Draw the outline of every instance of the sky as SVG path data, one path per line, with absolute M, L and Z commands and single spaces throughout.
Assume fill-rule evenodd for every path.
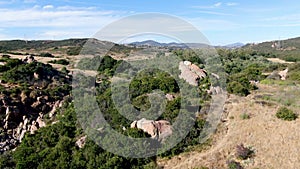
M 50 1 L 38 0 L 0 0 L 0 40 L 20 39 L 31 40 L 57 40 L 71 38 L 87 38 L 91 37 L 104 27 L 125 17 L 143 13 L 151 12 L 167 14 L 178 17 L 188 22 L 194 26 L 214 45 L 224 45 L 238 42 L 247 43 L 255 43 L 280 39 L 284 39 L 300 37 L 300 1 L 290 0 L 271 0 L 259 1 L 253 0 L 251 1 L 233 0 L 150 0 L 54 0 Z M 169 40 L 149 35 L 132 40 L 143 40 L 143 38 L 167 42 Z

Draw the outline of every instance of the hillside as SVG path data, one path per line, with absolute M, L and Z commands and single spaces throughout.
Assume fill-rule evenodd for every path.
M 285 104 L 281 101 L 277 102 L 272 101 L 273 99 L 280 98 L 285 99 L 282 95 L 283 93 L 298 92 L 294 94 L 299 96 L 299 85 L 296 89 L 291 86 L 287 90 L 285 86 L 269 85 L 260 84 L 257 91 L 246 97 L 241 97 L 233 95 L 229 96 L 225 105 L 225 114 L 216 134 L 213 138 L 210 146 L 195 151 L 182 154 L 174 157 L 170 160 L 166 159 L 159 160 L 159 164 L 165 167 L 165 169 L 198 168 L 204 167 L 221 169 L 227 167 L 228 161 L 236 159 L 236 149 L 237 145 L 243 144 L 250 147 L 254 150 L 255 154 L 253 157 L 246 160 L 237 159 L 242 165 L 246 169 L 261 168 L 259 169 L 280 168 L 297 168 L 299 165 L 299 155 L 296 149 L 300 146 L 298 141 L 300 138 L 299 134 L 300 120 L 298 119 L 292 122 L 283 121 L 275 117 L 276 112 L 280 106 Z M 271 95 L 272 99 L 267 99 L 267 95 Z M 299 103 L 299 98 L 295 100 L 295 104 Z M 299 108 L 296 108 L 298 113 Z M 245 116 L 247 113 L 249 117 Z
M 298 58 L 296 51 L 299 38 L 286 40 L 285 45 L 296 46 L 291 50 L 269 48 L 270 42 L 234 49 L 220 48 L 213 50 L 209 48 L 188 49 L 184 48 L 173 48 L 173 44 L 168 44 L 160 48 L 153 47 L 153 41 L 146 41 L 152 46 L 129 46 L 93 39 L 88 42 L 93 45 L 87 47 L 83 46 L 88 39 L 73 39 L 58 41 L 0 41 L 2 51 L 0 59 L 0 122 L 0 168 L 148 168 L 214 168 L 221 169 L 233 166 L 247 169 L 260 168 L 296 168 L 299 164 L 298 144 L 299 122 L 298 114 L 300 113 L 299 101 L 300 73 L 299 63 L 285 61 L 271 57 L 282 58 L 288 51 L 291 57 Z M 167 151 L 152 157 L 142 158 L 124 157 L 110 152 L 99 146 L 91 131 L 100 133 L 103 145 L 115 146 L 119 144 L 124 146 L 127 142 L 119 138 L 109 139 L 107 130 L 101 124 L 91 110 L 90 97 L 94 98 L 107 123 L 120 134 L 134 138 L 150 138 L 146 142 L 127 145 L 144 153 L 155 152 L 149 144 L 164 147 L 164 141 L 181 134 L 180 128 L 171 127 L 176 124 L 177 117 L 181 111 L 191 117 L 184 122 L 192 126 L 190 132 L 174 147 Z M 212 125 L 209 120 L 214 106 L 211 100 L 218 96 L 226 96 L 225 106 L 220 103 L 221 119 L 216 120 L 219 124 L 208 140 L 203 143 L 201 139 L 206 127 Z M 74 95 L 83 91 L 83 98 L 74 101 Z M 128 63 L 137 63 L 148 69 L 141 70 Z M 164 69 L 169 68 L 169 72 L 155 68 L 156 65 L 162 65 Z M 89 128 L 87 121 L 92 121 L 96 128 Z M 127 148 L 122 153 L 131 154 L 133 150 Z M 79 51 L 83 49 L 93 54 L 87 55 Z M 141 112 L 145 112 L 152 118 L 146 119 Z M 152 65 L 145 62 L 152 59 L 156 60 Z M 129 101 L 124 97 L 128 90 Z M 83 89 L 79 86 L 88 86 L 90 84 L 94 85 Z M 121 110 L 130 115 L 126 118 Z M 118 96 L 119 103 L 112 99 Z M 122 69 L 126 70 L 118 74 L 114 74 Z M 220 58 L 215 58 L 215 51 Z M 108 48 L 112 50 L 103 54 Z M 198 98 L 191 97 L 197 94 Z M 153 103 L 159 104 L 153 107 Z M 212 73 L 217 70 L 217 74 Z
M 263 54 L 267 57 L 273 57 L 280 58 L 287 61 L 294 61 L 292 62 L 299 61 L 300 59 L 300 38 L 291 38 L 293 39 L 281 40 L 277 40 L 255 44 L 248 44 L 242 48 L 249 49 L 250 49 L 262 54 Z

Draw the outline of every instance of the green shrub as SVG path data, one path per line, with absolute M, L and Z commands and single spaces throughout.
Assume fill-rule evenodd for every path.
M 54 57 L 51 53 L 45 52 L 47 53 L 42 53 L 41 52 L 40 57 L 49 57 L 54 58 Z
M 236 147 L 236 154 L 237 158 L 244 160 L 249 158 L 253 155 L 254 151 L 247 147 L 246 147 L 242 144 L 238 145 Z
M 81 51 L 81 47 L 70 47 L 69 49 L 68 47 L 67 54 L 71 56 L 78 55 L 79 55 L 80 51 Z
M 242 113 L 240 116 L 240 118 L 244 120 L 249 119 L 250 119 L 250 115 L 246 113 Z
M 69 61 L 65 59 L 62 59 L 58 60 L 52 60 L 47 63 L 59 64 L 64 65 L 68 65 L 69 63 Z
M 285 107 L 282 107 L 277 111 L 276 116 L 276 117 L 284 120 L 289 121 L 295 120 L 298 116 L 297 114 L 296 114 L 291 110 Z
M 240 163 L 232 160 L 227 162 L 228 168 L 229 169 L 243 169 L 243 168 Z

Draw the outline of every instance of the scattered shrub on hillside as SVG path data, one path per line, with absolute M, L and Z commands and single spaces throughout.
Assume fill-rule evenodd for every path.
M 248 88 L 246 87 L 241 83 L 236 81 L 232 81 L 233 82 L 229 82 L 227 85 L 227 90 L 229 93 L 236 94 L 242 96 L 248 96 L 246 95 L 250 94 L 250 92 Z
M 69 61 L 65 59 L 61 59 L 57 60 L 52 60 L 47 63 L 59 64 L 64 65 L 68 65 L 69 63 Z
M 5 58 L 10 58 L 12 56 L 5 54 L 3 54 L 2 57 Z
M 232 160 L 231 160 L 227 162 L 228 169 L 243 169 L 243 168 L 240 163 Z
M 296 114 L 291 110 L 285 107 L 282 107 L 277 111 L 276 116 L 276 117 L 284 120 L 290 121 L 294 120 L 299 116 Z
M 242 144 L 238 145 L 236 147 L 236 154 L 237 158 L 244 160 L 249 158 L 253 155 L 254 151 L 247 147 L 246 147 Z
M 242 113 L 240 116 L 240 118 L 244 120 L 249 119 L 250 119 L 250 115 L 247 113 Z
M 68 74 L 70 71 L 65 67 L 64 66 L 61 70 L 62 73 Z
M 288 76 L 288 80 L 296 81 L 300 81 L 300 63 L 295 63 L 297 64 L 293 64 L 288 67 L 289 69 Z
M 111 76 L 113 75 L 117 68 L 121 63 L 124 64 L 123 61 L 118 61 L 114 59 L 110 56 L 106 55 L 107 56 L 96 56 L 92 58 L 87 58 L 81 59 L 77 65 L 77 68 L 84 70 L 97 70 L 99 73 Z M 123 64 L 122 66 L 124 66 Z
M 68 47 L 67 54 L 72 56 L 75 55 L 79 55 L 80 51 L 81 51 L 81 47 L 70 47 L 69 49 Z
M 47 53 L 42 53 L 41 52 L 40 57 L 49 57 L 54 58 L 55 56 L 50 53 L 46 52 Z

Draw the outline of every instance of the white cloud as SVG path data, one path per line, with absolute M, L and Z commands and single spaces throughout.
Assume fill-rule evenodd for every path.
M 206 6 L 192 6 L 192 8 L 203 9 L 212 9 L 219 8 L 223 6 L 229 6 L 227 7 L 236 6 L 240 4 L 234 2 L 230 2 L 226 3 L 219 2 L 212 5 Z
M 223 3 L 219 2 L 212 5 L 206 6 L 192 6 L 192 8 L 203 9 L 211 9 L 218 8 L 222 6 L 222 4 Z
M 217 3 L 212 6 L 217 7 L 219 7 L 223 4 L 220 2 Z
M 232 14 L 219 12 L 209 11 L 197 11 L 198 13 L 209 14 L 213 15 L 226 16 L 235 16 Z
M 99 10 L 92 7 L 86 7 L 88 8 L 80 7 L 81 8 L 73 7 L 63 7 L 53 8 L 50 10 L 46 10 L 40 6 L 35 6 L 28 9 L 0 9 L 0 15 L 6 17 L 0 17 L 0 28 L 3 28 L 5 30 L 9 30 L 12 28 L 17 31 L 18 29 L 27 34 L 29 39 L 57 39 L 75 37 L 89 37 L 94 34 L 104 26 L 120 18 L 121 16 L 128 15 L 128 12 L 119 11 Z M 1 40 L 2 39 L 9 39 L 6 37 L 17 38 L 14 36 L 20 32 L 9 31 L 5 38 L 4 36 L 0 36 Z M 32 33 L 33 27 L 37 32 Z
M 81 7 L 67 6 L 60 6 L 55 9 L 60 10 L 96 10 L 96 7 Z
M 42 7 L 44 8 L 42 9 L 53 9 L 55 7 L 52 5 L 46 5 Z
M 227 5 L 225 6 L 237 6 L 239 4 L 234 2 L 230 2 L 225 4 Z
M 45 30 L 47 31 L 42 31 L 38 33 L 35 34 L 34 37 L 30 37 L 33 38 L 36 40 L 43 39 L 49 39 L 53 40 L 60 39 L 64 39 L 72 37 L 80 38 L 84 38 L 88 37 L 88 36 L 87 32 L 77 30 L 75 31 L 56 30 Z M 89 36 L 91 36 L 90 34 Z
M 112 11 L 103 11 L 87 9 L 82 9 L 64 10 L 60 10 L 54 9 L 50 11 L 46 10 L 46 11 L 37 6 L 33 8 L 29 9 L 21 9 L 17 10 L 13 9 L 0 9 L 0 15 L 5 16 L 0 18 L 0 23 L 1 27 L 73 27 L 87 27 L 101 25 L 106 24 L 114 20 L 119 17 L 120 12 Z

